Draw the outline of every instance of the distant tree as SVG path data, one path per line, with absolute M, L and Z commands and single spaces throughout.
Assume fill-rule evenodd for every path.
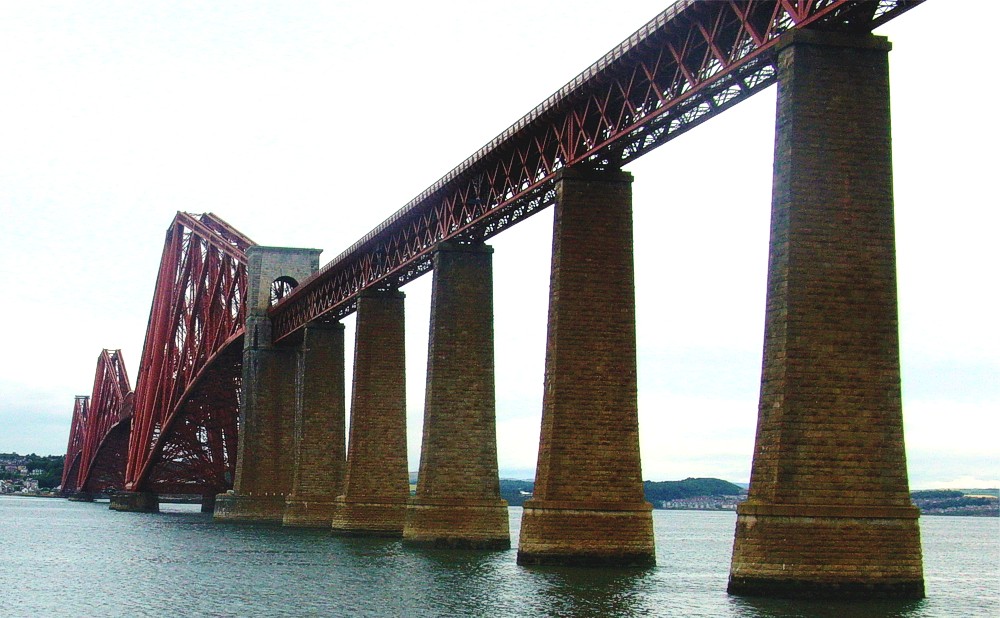
M 57 473 L 53 471 L 49 471 L 37 477 L 38 483 L 40 489 L 53 489 L 61 484 L 61 470 Z
M 531 496 L 524 493 L 531 494 L 533 491 L 533 482 L 529 481 L 506 479 L 500 479 L 500 488 L 501 498 L 507 501 L 509 506 L 522 506 L 524 501 Z
M 741 494 L 744 490 L 735 484 L 720 479 L 710 478 L 688 478 L 681 481 L 668 481 L 660 482 L 644 481 L 644 488 L 646 500 L 652 502 L 706 496 L 729 496 Z
M 22 456 L 16 453 L 0 453 L 0 461 L 4 461 L 12 465 L 23 465 L 28 469 L 29 477 L 37 479 L 41 488 L 51 489 L 59 485 L 61 480 L 65 456 L 61 455 L 40 456 L 34 453 Z M 19 479 L 23 477 L 20 472 L 9 472 L 4 469 L 0 469 L 0 479 Z M 41 470 L 41 474 L 31 474 L 37 470 Z
M 932 500 L 955 499 L 960 498 L 964 495 L 962 492 L 953 490 L 920 490 L 911 492 L 911 498 L 915 500 Z
M 645 500 L 652 502 L 703 496 L 726 496 L 739 495 L 745 491 L 737 485 L 720 479 L 710 478 L 689 478 L 682 481 L 670 481 L 660 482 L 644 481 Z M 533 482 L 507 479 L 500 479 L 500 495 L 511 506 L 521 506 L 533 491 Z

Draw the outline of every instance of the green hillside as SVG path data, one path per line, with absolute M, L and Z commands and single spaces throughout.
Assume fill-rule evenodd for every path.
M 734 484 L 720 479 L 710 478 L 690 478 L 680 481 L 665 481 L 661 482 L 645 481 L 643 485 L 646 500 L 655 504 L 665 501 L 686 498 L 705 496 L 736 496 L 742 493 L 743 489 Z M 518 506 L 523 505 L 524 500 L 530 498 L 533 490 L 533 482 L 521 480 L 500 479 L 500 486 L 501 496 L 512 506 Z

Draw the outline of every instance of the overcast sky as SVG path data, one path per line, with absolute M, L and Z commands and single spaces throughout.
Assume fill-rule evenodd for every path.
M 0 360 L 0 452 L 65 453 L 74 395 L 90 393 L 97 356 L 104 347 L 121 349 L 132 378 L 136 377 L 164 234 L 176 211 L 214 212 L 260 244 L 322 248 L 325 263 L 665 8 L 666 0 L 623 2 L 510 0 L 487 4 L 459 1 L 410 3 L 342 2 L 12 2 L 0 4 L 0 275 L 5 283 L 5 343 Z M 930 0 L 879 30 L 895 44 L 890 56 L 905 433 L 912 488 L 999 485 L 1000 339 L 997 280 L 998 231 L 996 85 L 992 73 L 997 3 L 966 0 L 958 17 L 953 3 Z M 759 389 L 769 217 L 775 93 L 774 87 L 627 167 L 634 174 L 641 445 L 644 478 L 658 481 L 710 475 L 744 483 L 749 478 Z M 532 478 L 540 419 L 552 209 L 494 238 L 499 458 L 503 475 Z M 407 285 L 409 456 L 414 470 L 419 458 L 430 284 L 429 275 Z M 354 317 L 346 320 L 351 357 Z

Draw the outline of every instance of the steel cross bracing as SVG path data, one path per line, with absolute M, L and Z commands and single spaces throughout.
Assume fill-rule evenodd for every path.
M 70 431 L 60 486 L 63 494 L 67 495 L 77 491 L 79 487 L 78 483 L 79 471 L 89 406 L 89 396 L 76 396 L 74 406 Z
M 617 169 L 776 82 L 774 50 L 778 37 L 789 30 L 808 28 L 866 33 L 924 0 L 679 0 L 349 248 L 270 310 L 276 342 L 316 319 L 339 319 L 355 310 L 357 293 L 366 288 L 396 288 L 430 270 L 432 249 L 442 240 L 482 241 L 553 203 L 555 196 L 554 178 L 559 168 L 576 165 Z
M 74 409 L 74 416 L 64 473 L 64 491 L 99 492 L 109 488 L 121 489 L 124 481 L 124 467 L 132 410 L 133 393 L 120 350 L 104 349 L 98 358 L 91 397 L 77 397 Z
M 195 215 L 178 213 L 167 232 L 138 375 L 133 426 L 129 444 L 125 488 L 132 491 L 154 491 L 160 493 L 217 493 L 231 486 L 236 459 L 237 433 L 237 406 L 240 381 L 247 286 L 246 249 L 255 243 L 212 214 Z

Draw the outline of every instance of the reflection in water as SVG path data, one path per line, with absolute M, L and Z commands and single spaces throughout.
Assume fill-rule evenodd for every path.
M 922 610 L 927 606 L 927 601 L 897 601 L 893 600 L 862 602 L 798 601 L 742 597 L 730 597 L 733 608 L 732 615 L 759 618 L 914 618 L 927 615 Z
M 599 570 L 544 567 L 530 567 L 529 571 L 535 584 L 532 612 L 538 615 L 548 612 L 552 615 L 564 616 L 595 617 L 644 616 L 654 614 L 656 609 L 650 602 L 651 598 L 647 593 L 654 581 L 651 570 L 626 569 L 603 569 Z
M 602 569 L 517 566 L 515 557 L 521 509 L 511 509 L 512 549 L 497 552 L 440 550 L 409 547 L 397 539 L 335 537 L 327 531 L 219 523 L 184 505 L 164 505 L 165 514 L 143 514 L 109 511 L 106 504 L 71 503 L 63 500 L 0 497 L 0 590 L 17 592 L 5 596 L 0 615 L 16 617 L 53 616 L 418 616 L 548 616 L 597 617 L 654 616 L 770 618 L 855 616 L 909 618 L 1000 615 L 1000 538 L 994 521 L 971 518 L 925 518 L 922 524 L 929 599 L 915 603 L 846 603 L 783 601 L 731 597 L 725 593 L 735 519 L 733 513 L 653 512 L 658 566 L 648 569 Z
M 515 550 L 496 552 L 462 552 L 422 549 L 411 556 L 413 563 L 405 574 L 412 586 L 411 594 L 419 600 L 411 610 L 415 613 L 430 610 L 430 615 L 463 616 L 503 615 L 508 616 L 623 616 L 650 615 L 652 609 L 648 602 L 650 570 L 622 569 L 579 569 L 548 567 L 521 567 L 515 564 Z

